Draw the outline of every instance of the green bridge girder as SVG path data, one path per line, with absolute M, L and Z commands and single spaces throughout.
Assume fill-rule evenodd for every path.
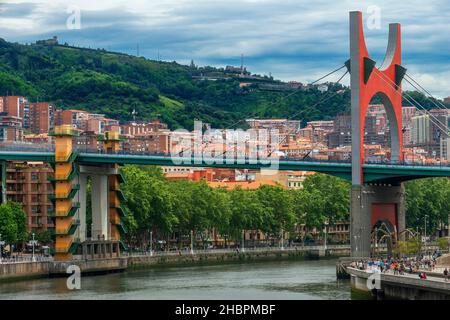
M 81 153 L 77 154 L 75 160 L 77 163 L 90 165 L 101 164 L 116 164 L 123 165 L 127 164 L 148 165 L 171 166 L 205 167 L 226 168 L 251 169 L 271 168 L 270 164 L 266 163 L 227 163 L 226 160 L 221 163 L 214 163 L 213 159 L 204 159 L 201 161 L 192 163 L 192 158 L 178 158 L 176 164 L 170 156 L 157 156 L 91 153 Z M 450 166 L 430 166 L 408 165 L 382 164 L 366 164 L 363 166 L 364 180 L 365 183 L 397 183 L 410 180 L 431 177 L 450 177 Z M 313 171 L 331 175 L 351 181 L 351 163 L 320 162 L 288 160 L 281 159 L 273 169 L 284 170 Z M 30 152 L 8 151 L 0 151 L 0 161 L 31 161 L 54 162 L 54 154 L 51 152 Z

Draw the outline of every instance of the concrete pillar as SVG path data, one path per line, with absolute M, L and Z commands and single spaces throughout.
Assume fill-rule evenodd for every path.
M 77 230 L 77 236 L 81 242 L 85 241 L 87 236 L 86 214 L 87 196 L 87 175 L 83 174 L 78 174 L 76 181 L 80 186 L 80 188 L 75 198 L 80 203 L 80 207 L 77 214 L 76 218 L 80 220 L 80 224 Z
M 398 223 L 397 230 L 399 234 L 399 236 L 398 240 L 405 241 L 405 236 L 406 236 L 404 232 L 402 233 L 406 228 L 406 197 L 404 184 L 402 183 L 399 188 L 399 201 L 397 205 L 397 217 Z
M 97 240 L 99 236 L 101 240 L 105 237 L 105 240 L 109 240 L 108 223 L 109 202 L 108 197 L 108 182 L 107 175 L 93 175 L 92 178 L 92 239 Z
M 0 165 L 1 167 L 1 173 L 0 171 L 1 179 L 1 203 L 6 203 L 7 199 L 7 188 L 6 184 L 7 176 L 7 162 L 5 161 L 1 161 Z
M 374 205 L 395 205 L 396 216 L 395 219 L 397 221 L 396 225 L 397 233 L 405 229 L 405 194 L 403 186 L 385 186 L 352 186 L 351 193 L 351 208 L 350 212 L 351 218 L 351 230 L 350 234 L 351 250 L 352 257 L 369 257 L 371 252 L 371 234 L 373 226 L 372 223 L 372 213 Z M 385 213 L 390 211 L 383 210 Z
M 371 212 L 367 192 L 363 186 L 352 186 L 350 200 L 351 198 L 350 221 L 351 226 L 350 229 L 351 257 L 369 257 L 371 248 Z

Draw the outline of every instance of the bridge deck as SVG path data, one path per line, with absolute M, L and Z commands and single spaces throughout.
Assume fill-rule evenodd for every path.
M 76 158 L 76 162 L 83 164 L 89 164 L 93 165 L 104 164 L 127 164 L 173 166 L 203 167 L 254 169 L 294 170 L 301 171 L 311 171 L 324 173 L 339 177 L 347 180 L 351 180 L 351 162 L 323 162 L 311 160 L 289 159 L 280 159 L 271 163 L 267 160 L 245 159 L 237 159 L 231 160 L 227 159 L 201 158 L 201 159 L 189 157 L 181 158 L 175 158 L 165 155 L 155 155 L 129 154 L 119 153 L 115 154 L 80 152 Z M 364 179 L 365 183 L 375 183 L 379 182 L 388 183 L 396 183 L 409 180 L 430 177 L 450 177 L 450 166 L 430 166 L 410 164 L 396 164 L 382 163 L 376 164 L 372 163 L 363 165 Z M 0 153 L 0 161 L 31 161 L 54 162 L 54 153 L 50 151 L 6 151 L 2 150 Z

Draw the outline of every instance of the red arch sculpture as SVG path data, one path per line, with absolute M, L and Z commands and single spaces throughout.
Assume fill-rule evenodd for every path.
M 350 13 L 350 60 L 346 63 L 351 75 L 351 102 L 352 124 L 352 185 L 364 185 L 363 169 L 364 157 L 364 131 L 365 119 L 369 103 L 375 94 L 380 94 L 384 105 L 390 125 L 391 137 L 391 160 L 400 162 L 403 158 L 402 149 L 402 106 L 401 83 L 406 71 L 401 65 L 401 28 L 399 23 L 389 24 L 389 38 L 387 50 L 384 61 L 379 69 L 375 67 L 375 62 L 370 57 L 365 42 L 363 28 L 362 12 L 356 11 Z

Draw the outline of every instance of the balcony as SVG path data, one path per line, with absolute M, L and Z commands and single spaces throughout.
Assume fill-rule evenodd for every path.
M 72 186 L 72 189 L 67 192 L 57 192 L 53 195 L 51 197 L 52 200 L 59 199 L 73 199 L 80 188 L 80 185 L 78 184 Z
M 117 177 L 118 175 L 118 179 L 119 183 L 123 183 L 125 182 L 125 178 L 121 170 L 119 170 Z
M 63 151 L 55 151 L 55 161 L 58 162 L 74 162 L 74 161 L 78 155 L 78 153 L 74 151 L 73 152 L 70 150 L 65 150 Z
M 125 211 L 121 205 L 117 206 L 110 206 L 110 208 L 115 208 L 117 212 L 121 218 L 125 218 L 126 216 L 126 215 Z
M 80 207 L 80 203 L 78 202 L 73 202 L 71 207 L 70 208 L 69 210 L 66 206 L 66 208 L 63 207 L 63 208 L 56 211 L 56 216 L 59 217 L 73 217 L 76 213 L 77 211 Z
M 56 229 L 55 234 L 60 236 L 69 235 L 73 235 L 80 224 L 80 221 L 78 220 L 71 220 L 67 227 L 64 229 Z
M 103 136 L 99 136 L 98 139 L 98 141 L 122 141 L 123 139 L 124 138 L 120 136 L 119 132 L 111 131 L 107 131 Z
M 120 224 L 116 224 L 116 226 L 120 233 L 122 237 L 127 234 L 127 229 L 123 224 L 119 223 Z
M 74 129 L 71 125 L 62 125 L 60 126 L 56 126 L 53 131 L 48 134 L 51 136 L 77 136 L 79 135 L 79 131 Z
M 55 253 L 65 253 L 69 252 L 70 249 L 74 241 L 75 240 L 71 237 L 65 237 L 63 238 L 59 238 L 56 240 L 55 249 Z
M 78 171 L 77 167 L 73 167 L 72 169 L 71 165 L 68 170 L 64 172 L 57 174 L 55 173 L 52 177 L 48 177 L 48 179 L 47 180 L 51 182 L 60 181 L 71 181 L 75 178 L 78 173 Z
M 121 203 L 126 201 L 126 197 L 125 196 L 121 190 L 116 190 L 117 195 Z

